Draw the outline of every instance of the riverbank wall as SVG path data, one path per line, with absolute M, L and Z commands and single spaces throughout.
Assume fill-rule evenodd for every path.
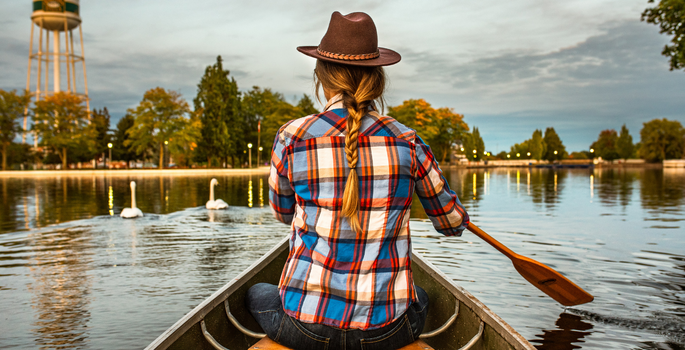
M 91 169 L 73 170 L 50 170 L 0 171 L 0 177 L 44 177 L 67 176 L 105 176 L 109 177 L 126 176 L 208 176 L 216 175 L 225 176 L 235 175 L 239 176 L 250 175 L 265 175 L 269 173 L 269 166 L 249 169 L 101 169 L 95 170 Z

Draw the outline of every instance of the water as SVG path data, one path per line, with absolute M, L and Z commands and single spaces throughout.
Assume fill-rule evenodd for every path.
M 268 187 L 265 175 L 245 176 L 216 176 L 220 183 L 215 193 L 231 205 L 229 211 L 211 212 L 203 209 L 209 193 L 207 176 L 153 176 L 0 178 L 0 348 L 128 349 L 144 347 L 188 311 L 252 263 L 287 233 L 287 228 L 273 219 L 268 209 Z M 540 349 L 685 349 L 685 170 L 667 169 L 542 170 L 512 169 L 447 171 L 446 176 L 468 210 L 474 222 L 516 252 L 548 264 L 596 296 L 593 303 L 565 309 L 523 280 L 504 256 L 468 232 L 460 238 L 441 236 L 432 229 L 417 200 L 412 210 L 413 247 L 477 297 Z M 129 180 L 138 182 L 137 200 L 146 217 L 136 220 L 121 220 L 117 214 L 130 203 Z

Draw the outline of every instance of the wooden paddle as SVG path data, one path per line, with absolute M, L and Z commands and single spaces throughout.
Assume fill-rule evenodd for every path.
M 567 306 L 573 306 L 586 303 L 593 301 L 594 297 L 565 277 L 553 269 L 539 262 L 519 254 L 515 253 L 472 223 L 468 224 L 467 229 L 494 247 L 506 256 L 510 258 L 516 270 L 530 283 L 561 304 Z

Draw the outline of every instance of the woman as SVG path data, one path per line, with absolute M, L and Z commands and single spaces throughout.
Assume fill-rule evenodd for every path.
M 299 51 L 316 59 L 315 77 L 317 96 L 321 86 L 328 103 L 322 113 L 291 121 L 279 129 L 272 153 L 270 183 L 270 204 L 277 219 L 291 226 L 290 252 L 279 285 L 257 284 L 248 291 L 246 302 L 248 308 L 270 338 L 283 345 L 298 349 L 394 349 L 410 344 L 421 334 L 427 313 L 428 297 L 424 290 L 414 285 L 411 271 L 409 218 L 412 196 L 416 193 L 437 230 L 446 235 L 460 235 L 468 222 L 468 216 L 454 192 L 450 190 L 429 147 L 410 129 L 391 118 L 379 115 L 374 100 L 382 103 L 386 80 L 382 66 L 398 63 L 401 55 L 391 50 L 378 47 L 375 24 L 366 13 L 352 13 L 345 16 L 334 12 L 328 30 L 318 47 L 298 47 Z

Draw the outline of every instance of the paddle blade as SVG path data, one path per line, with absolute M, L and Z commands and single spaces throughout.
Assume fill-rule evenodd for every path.
M 559 303 L 565 306 L 575 306 L 593 301 L 594 297 L 571 281 L 553 269 L 539 262 L 524 256 L 517 255 L 511 258 L 515 268 L 526 280 Z

